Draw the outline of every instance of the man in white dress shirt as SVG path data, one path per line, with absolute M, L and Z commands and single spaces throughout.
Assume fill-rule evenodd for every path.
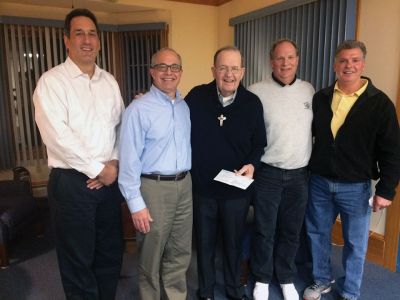
M 38 82 L 33 97 L 35 108 L 35 117 L 43 140 L 47 148 L 48 164 L 51 169 L 48 187 L 49 198 L 54 214 L 57 256 L 63 285 L 67 299 L 114 299 L 122 261 L 122 235 L 120 215 L 121 196 L 117 183 L 118 166 L 117 131 L 124 107 L 119 88 L 113 76 L 98 67 L 95 63 L 100 47 L 96 17 L 87 9 L 75 9 L 65 17 L 64 42 L 68 52 L 68 57 L 65 62 L 44 73 Z

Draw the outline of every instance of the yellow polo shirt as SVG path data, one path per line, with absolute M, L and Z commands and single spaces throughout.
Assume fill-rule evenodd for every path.
M 347 95 L 339 89 L 337 81 L 334 88 L 334 92 L 332 100 L 331 107 L 333 115 L 331 122 L 331 129 L 334 139 L 338 131 L 344 122 L 350 110 L 359 97 L 366 89 L 368 84 L 368 80 L 365 80 L 364 84 L 360 89 L 353 93 L 349 95 Z

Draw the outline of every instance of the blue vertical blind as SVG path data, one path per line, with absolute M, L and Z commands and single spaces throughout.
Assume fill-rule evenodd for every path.
M 123 74 L 124 87 L 121 86 L 126 96 L 126 104 L 128 104 L 137 94 L 146 92 L 151 87 L 151 80 L 149 72 L 151 61 L 151 56 L 158 50 L 167 45 L 167 37 L 165 29 L 161 29 L 157 30 L 137 31 L 122 32 L 122 45 L 125 61 L 125 66 Z
M 275 40 L 282 38 L 289 38 L 296 42 L 300 50 L 300 61 L 297 74 L 299 78 L 308 81 L 318 90 L 331 84 L 335 78 L 333 66 L 334 53 L 337 45 L 344 39 L 355 39 L 356 0 L 300 0 L 290 0 L 244 15 L 231 19 L 229 24 L 234 26 L 235 44 L 243 53 L 245 60 L 246 72 L 243 82 L 245 86 L 265 79 L 270 75 L 271 71 L 269 64 L 269 50 Z
M 63 22 L 24 18 L 8 17 L 0 17 L 0 41 L 3 46 L 0 50 L 0 170 L 11 168 L 17 165 L 43 165 L 47 159 L 46 151 L 35 123 L 32 96 L 37 81 L 42 73 L 65 61 L 67 53 L 63 41 Z M 151 83 L 148 77 L 148 69 L 150 65 L 150 56 L 160 47 L 165 46 L 166 40 L 166 25 L 157 23 L 153 26 L 160 30 L 146 30 L 147 26 L 142 26 L 134 33 L 128 32 L 133 29 L 128 26 L 121 26 L 127 31 L 121 32 L 119 26 L 100 26 L 100 34 L 101 50 L 95 62 L 102 68 L 112 73 L 120 84 L 122 94 L 126 104 L 132 99 L 132 94 L 149 88 Z

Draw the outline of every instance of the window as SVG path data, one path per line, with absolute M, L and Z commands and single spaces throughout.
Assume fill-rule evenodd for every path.
M 122 76 L 124 84 L 121 87 L 121 92 L 125 95 L 126 103 L 127 104 L 139 93 L 143 93 L 149 89 L 151 85 L 151 80 L 149 72 L 152 54 L 161 48 L 167 46 L 167 29 L 164 22 L 157 24 L 144 24 L 146 28 L 136 26 L 136 30 L 132 30 L 132 28 L 122 27 L 120 28 L 121 44 L 125 67 Z
M 329 85 L 334 81 L 333 61 L 335 48 L 340 42 L 346 39 L 355 39 L 356 0 L 289 0 L 269 7 L 234 18 L 230 20 L 230 25 L 234 26 L 235 38 L 235 44 L 243 53 L 247 70 L 243 82 L 245 86 L 262 80 L 270 75 L 269 64 L 269 49 L 275 40 L 286 37 L 295 41 L 300 50 L 300 61 L 297 75 L 302 79 L 310 82 L 318 90 Z
M 45 148 L 34 120 L 34 109 L 32 98 L 36 83 L 42 73 L 66 60 L 66 52 L 63 40 L 63 21 L 56 21 L 9 17 L 0 17 L 0 41 L 5 46 L 0 53 L 0 130 L 1 134 L 0 153 L 0 169 L 5 169 L 20 165 L 27 165 L 44 164 L 47 158 Z M 97 64 L 114 75 L 119 83 L 125 104 L 129 103 L 136 93 L 149 89 L 151 81 L 148 75 L 151 55 L 160 48 L 166 46 L 167 38 L 167 28 L 165 23 L 126 25 L 121 26 L 101 25 L 99 34 L 101 43 L 101 50 L 97 59 Z

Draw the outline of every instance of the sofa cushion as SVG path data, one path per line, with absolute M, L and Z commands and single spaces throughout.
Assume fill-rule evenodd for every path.
M 29 194 L 24 194 L 22 195 L 18 194 L 16 195 L 0 196 L 0 220 L 6 225 L 10 228 L 17 226 L 25 221 L 25 219 L 30 218 L 32 214 L 37 208 L 37 204 L 34 198 Z

